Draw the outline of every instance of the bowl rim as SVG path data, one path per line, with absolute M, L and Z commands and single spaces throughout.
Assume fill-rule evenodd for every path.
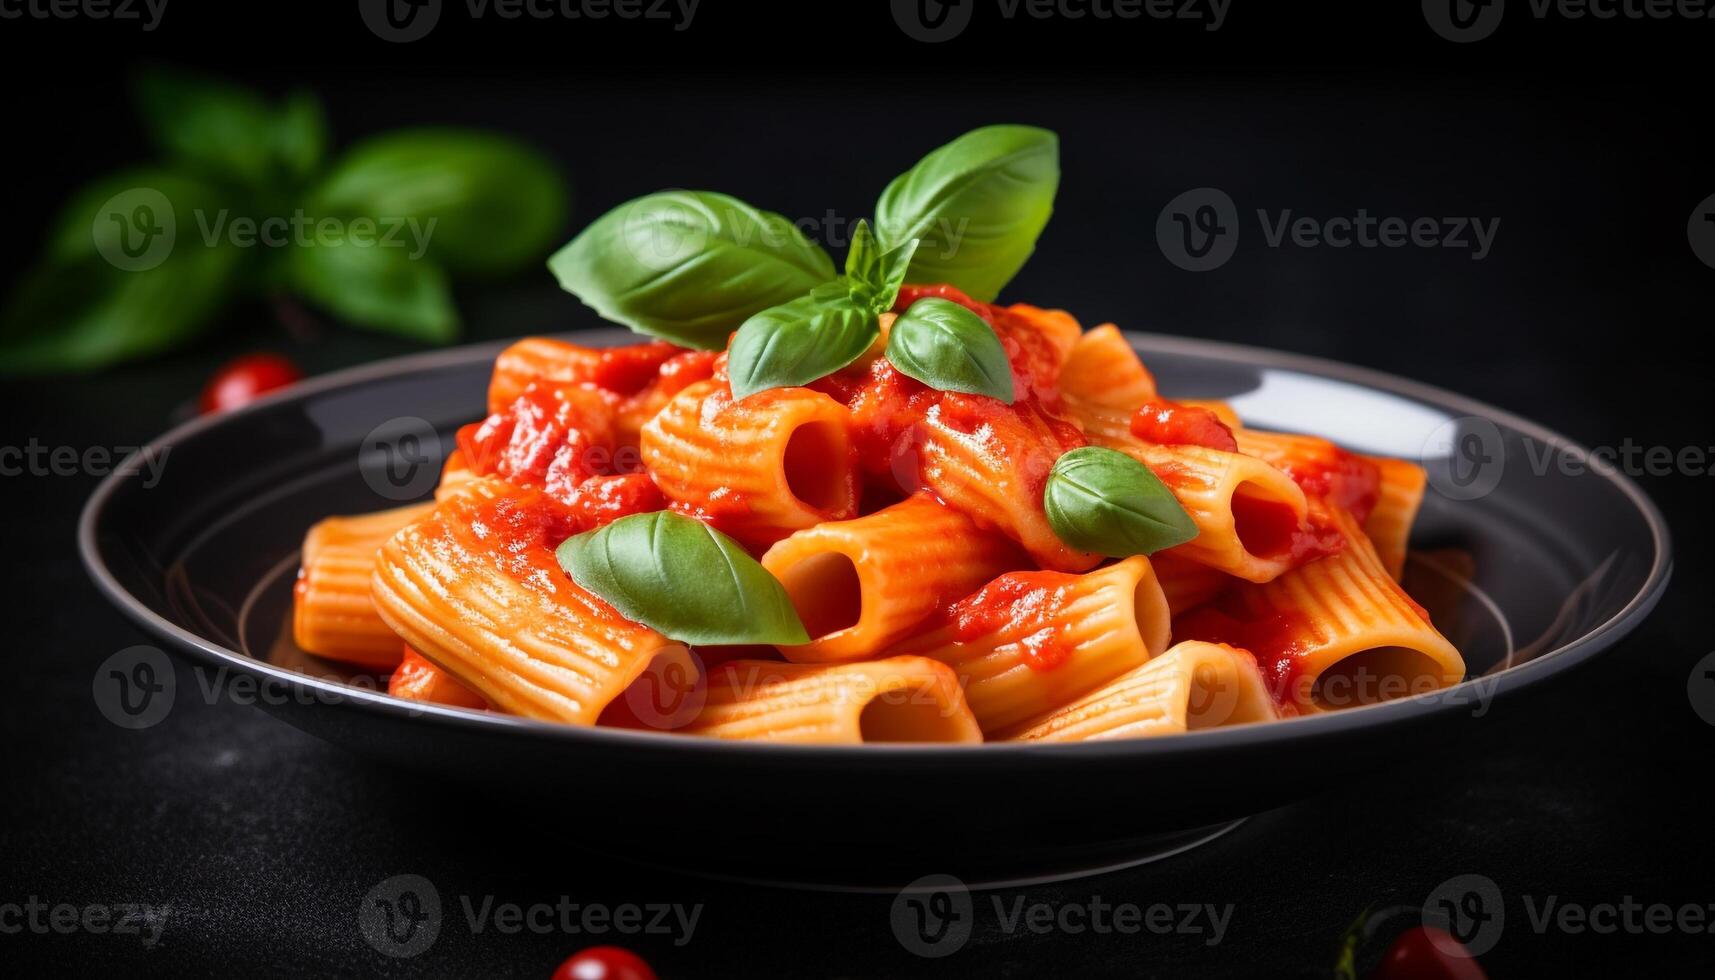
M 1671 536 L 1662 512 L 1636 482 L 1616 469 L 1585 471 L 1617 487 L 1644 519 L 1652 537 L 1653 559 L 1643 583 L 1620 610 L 1580 636 L 1526 661 L 1434 692 L 1341 711 L 1183 733 L 1168 737 L 1045 744 L 1015 742 L 833 745 L 801 745 L 688 737 L 674 733 L 564 724 L 403 700 L 379 691 L 312 676 L 262 661 L 197 635 L 160 616 L 122 585 L 103 557 L 98 537 L 110 504 L 151 459 L 208 432 L 275 408 L 388 377 L 447 369 L 491 359 L 518 337 L 384 359 L 331 372 L 265 395 L 238 409 L 181 423 L 146 443 L 102 480 L 83 507 L 78 524 L 78 550 L 87 573 L 104 596 L 143 630 L 203 663 L 320 695 L 318 709 L 345 708 L 483 734 L 588 744 L 592 748 L 738 755 L 749 760 L 835 758 L 845 764 L 957 758 L 961 765 L 1047 753 L 1069 762 L 1213 753 L 1318 740 L 1362 730 L 1384 731 L 1471 707 L 1470 693 L 1481 683 L 1493 686 L 1483 699 L 1520 690 L 1575 667 L 1616 643 L 1655 608 L 1673 572 Z M 1521 416 L 1433 385 L 1325 358 L 1248 345 L 1136 331 L 1122 331 L 1129 343 L 1162 353 L 1294 371 L 1400 395 L 1463 415 L 1484 418 L 1568 453 L 1589 457 L 1587 447 Z M 552 337 L 603 346 L 637 336 L 621 328 L 604 327 L 556 334 Z

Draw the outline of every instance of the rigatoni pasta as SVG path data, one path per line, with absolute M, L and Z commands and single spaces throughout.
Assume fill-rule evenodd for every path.
M 986 733 L 1003 729 L 1062 705 L 1165 651 L 1171 636 L 1170 611 L 1148 560 L 1140 555 L 1093 572 L 1076 574 L 1047 571 L 1007 573 L 952 607 L 945 624 L 899 645 L 894 652 L 920 654 L 946 663 L 958 673 L 972 711 Z
M 471 493 L 437 504 L 430 514 L 390 537 L 373 563 L 372 594 L 380 617 L 418 653 L 452 675 L 499 710 L 533 718 L 588 725 L 644 671 L 656 655 L 676 647 L 657 632 L 624 619 L 610 605 L 565 578 L 553 563 L 545 542 L 555 535 L 552 516 L 539 491 L 519 490 L 498 481 L 487 481 Z
M 487 420 L 463 431 L 432 502 L 320 523 L 307 535 L 293 623 L 303 649 L 382 671 L 397 667 L 390 690 L 402 697 L 582 725 L 621 725 L 740 740 L 831 743 L 1012 740 L 1048 743 L 1156 736 L 1337 708 L 1429 690 L 1460 679 L 1464 662 L 1397 583 L 1425 479 L 1418 465 L 1347 452 L 1324 439 L 1246 429 L 1223 402 L 1170 402 L 1114 326 L 1081 332 L 1068 314 L 1031 307 L 979 305 L 945 286 L 914 291 L 966 303 L 1004 342 L 1017 389 L 1011 405 L 976 394 L 936 391 L 898 371 L 885 355 L 887 332 L 845 371 L 814 387 L 780 387 L 735 400 L 722 356 L 653 343 L 598 352 L 561 341 L 525 340 L 497 361 Z M 730 535 L 801 625 L 804 641 L 699 647 L 678 642 L 573 581 L 554 555 L 558 543 L 634 515 L 666 510 Z M 1191 538 L 1152 555 L 1109 556 L 1066 545 L 1043 509 L 1044 486 L 1061 455 L 1087 445 L 1112 449 L 1144 465 L 1189 519 Z M 640 721 L 633 692 L 677 685 L 690 710 Z M 649 571 L 663 594 L 704 577 L 717 586 L 730 570 L 665 566 Z
M 785 657 L 798 662 L 837 662 L 873 656 L 910 633 L 943 606 L 965 596 L 1007 569 L 1023 567 L 1027 559 L 1006 536 L 979 528 L 970 518 L 926 493 L 922 493 L 853 520 L 828 522 L 797 532 L 772 546 L 762 557 L 762 566 L 780 579 L 811 636 L 811 644 L 782 648 Z
M 983 735 L 959 690 L 958 678 L 945 666 L 927 658 L 902 656 L 850 664 L 816 665 L 747 660 L 730 662 L 711 672 L 703 707 L 684 732 L 728 739 L 821 744 L 857 744 L 869 742 L 924 742 L 981 743 Z
M 1084 696 L 1001 735 L 1011 741 L 1061 742 L 1161 736 L 1208 728 L 1273 720 L 1278 714 L 1254 659 L 1248 652 L 1221 644 L 1188 640 Z

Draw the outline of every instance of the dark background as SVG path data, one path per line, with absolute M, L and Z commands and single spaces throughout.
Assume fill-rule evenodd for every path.
M 1438 384 L 1538 420 L 1589 445 L 1712 446 L 1706 332 L 1714 274 L 1687 246 L 1686 219 L 1715 186 L 1706 151 L 1708 21 L 1537 20 L 1516 0 L 1493 38 L 1457 46 L 1430 32 L 1416 3 L 1293 4 L 1235 0 L 1221 31 L 1162 21 L 1002 21 L 987 3 L 957 41 L 925 46 L 902 35 L 882 3 L 781 5 L 703 0 L 689 31 L 654 22 L 469 21 L 456 3 L 426 40 L 390 45 L 368 34 L 351 3 L 262 5 L 171 0 L 158 30 L 85 20 L 0 20 L 0 72 L 7 94 L 5 271 L 27 266 L 58 203 L 85 180 L 152 155 L 128 101 L 127 77 L 150 61 L 209 69 L 277 94 L 307 84 L 326 99 L 337 145 L 397 124 L 457 122 L 527 137 L 563 164 L 574 190 L 569 234 L 621 200 L 666 186 L 709 186 L 796 218 L 866 216 L 883 184 L 934 145 L 983 122 L 1030 122 L 1060 133 L 1064 175 L 1055 218 L 1007 297 L 1068 307 L 1086 322 L 1252 343 L 1332 357 Z M 668 977 L 714 975 L 864 977 L 944 971 L 988 975 L 1329 976 L 1341 933 L 1366 906 L 1419 905 L 1439 882 L 1463 872 L 1490 876 L 1507 896 L 1508 930 L 1483 962 L 1492 977 L 1608 973 L 1682 974 L 1715 961 L 1715 935 L 1607 936 L 1532 932 L 1521 900 L 1715 904 L 1715 864 L 1702 797 L 1712 736 L 1686 698 L 1690 667 L 1714 647 L 1703 625 L 1710 584 L 1707 474 L 1641 478 L 1674 525 L 1679 567 L 1659 611 L 1626 641 L 1571 677 L 1499 705 L 1426 764 L 1399 768 L 1255 820 L 1219 842 L 1157 866 L 1024 892 L 1031 900 L 1234 904 L 1227 936 L 1007 935 L 986 915 L 966 948 L 941 962 L 909 956 L 888 929 L 889 896 L 815 895 L 689 879 L 578 854 L 555 840 L 471 832 L 471 810 L 499 806 L 377 768 L 241 705 L 182 699 L 166 722 L 137 734 L 108 725 L 89 696 L 94 666 L 143 637 L 95 595 L 73 553 L 74 518 L 95 477 L 3 477 L 7 636 L 0 902 L 165 903 L 173 910 L 155 949 L 123 935 L 0 935 L 0 972 L 9 975 L 541 976 L 592 937 L 470 935 L 452 914 L 431 953 L 387 961 L 362 942 L 354 911 L 367 889 L 392 874 L 422 873 L 446 896 L 494 894 L 500 902 L 706 902 L 693 942 L 679 949 L 656 937 L 621 938 Z M 236 307 L 206 342 L 87 378 L 3 381 L 3 445 L 130 446 L 161 433 L 215 365 L 249 349 L 283 350 L 315 373 L 416 348 L 325 322 L 312 341 L 288 336 L 264 305 Z M 1493 252 L 1480 262 L 1462 250 L 1264 247 L 1254 209 L 1308 214 L 1500 218 Z M 1246 218 L 1236 257 L 1214 273 L 1182 273 L 1156 247 L 1155 216 L 1172 196 L 1199 185 L 1225 189 Z M 458 294 L 472 339 L 566 330 L 594 320 L 538 272 Z M 695 842 L 699 812 L 720 800 L 685 800 L 685 833 Z

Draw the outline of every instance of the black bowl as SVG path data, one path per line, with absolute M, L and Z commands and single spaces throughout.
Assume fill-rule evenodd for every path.
M 378 681 L 300 652 L 290 640 L 291 589 L 302 532 L 322 516 L 370 511 L 429 495 L 455 428 L 480 414 L 495 344 L 381 362 L 315 379 L 226 415 L 193 421 L 161 437 L 100 484 L 81 517 L 80 552 L 97 585 L 133 620 L 199 665 L 194 686 L 164 657 L 151 661 L 156 687 L 205 698 L 211 689 L 256 702 L 295 726 L 366 755 L 479 787 L 500 814 L 526 799 L 574 800 L 603 827 L 604 846 L 636 860 L 687 870 L 837 886 L 888 887 L 934 872 L 988 884 L 1076 875 L 1158 857 L 1215 835 L 1239 818 L 1293 801 L 1363 770 L 1432 751 L 1439 728 L 1480 724 L 1504 697 L 1594 656 L 1636 626 L 1660 597 L 1670 574 L 1670 540 L 1661 514 L 1629 479 L 1597 464 L 1578 446 L 1528 421 L 1447 392 L 1366 370 L 1265 350 L 1149 335 L 1131 338 L 1170 396 L 1230 398 L 1250 425 L 1315 432 L 1360 450 L 1423 460 L 1432 482 L 1415 532 L 1406 585 L 1468 659 L 1469 679 L 1443 692 L 1317 716 L 1154 739 L 1066 745 L 804 747 L 737 743 L 627 730 L 563 726 L 391 699 Z M 610 329 L 577 334 L 580 344 L 619 344 L 632 335 Z

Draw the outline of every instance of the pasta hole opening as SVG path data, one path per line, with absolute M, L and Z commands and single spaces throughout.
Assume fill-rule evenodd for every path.
M 1272 496 L 1255 484 L 1247 482 L 1235 489 L 1231 504 L 1237 538 L 1247 553 L 1260 558 L 1272 558 L 1288 553 L 1291 549 L 1294 537 L 1299 527 L 1299 519 L 1292 507 Z
M 1339 660 L 1318 675 L 1311 690 L 1311 701 L 1318 707 L 1331 710 L 1359 706 L 1423 694 L 1443 686 L 1441 666 L 1435 659 L 1419 651 L 1402 647 L 1379 647 L 1358 652 Z
M 855 564 L 849 556 L 839 552 L 821 552 L 794 564 L 781 573 L 780 579 L 809 636 L 814 640 L 855 626 L 861 617 L 863 589 Z
M 865 743 L 910 742 L 943 742 L 958 741 L 963 731 L 958 716 L 936 693 L 933 684 L 925 683 L 883 693 L 869 702 L 862 710 L 859 720 L 860 736 Z
M 811 422 L 796 428 L 789 438 L 783 453 L 782 465 L 788 491 L 805 506 L 827 514 L 846 515 L 852 510 L 853 491 L 847 459 L 847 444 L 844 431 L 832 422 Z

